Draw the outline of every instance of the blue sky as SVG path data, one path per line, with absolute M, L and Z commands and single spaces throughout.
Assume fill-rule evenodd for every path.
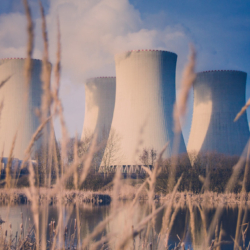
M 188 44 L 192 41 L 197 51 L 197 71 L 216 69 L 232 69 L 246 71 L 250 76 L 250 1 L 236 0 L 174 0 L 87 0 L 42 0 L 47 16 L 50 47 L 50 55 L 52 63 L 55 59 L 56 41 L 56 17 L 59 16 L 62 36 L 62 63 L 63 69 L 61 95 L 65 109 L 65 114 L 68 128 L 72 137 L 76 132 L 81 133 L 84 116 L 84 81 L 89 77 L 115 74 L 113 55 L 123 50 L 134 49 L 163 49 L 173 51 L 178 54 L 177 71 L 177 88 L 179 83 L 182 70 L 186 62 L 188 53 Z M 26 22 L 23 12 L 22 0 L 1 0 L 0 11 L 0 57 L 25 57 L 26 36 L 25 29 Z M 34 21 L 36 25 L 36 38 L 34 58 L 42 58 L 42 47 L 40 27 L 40 18 L 37 0 L 30 0 Z M 184 132 L 184 136 L 187 141 L 191 121 L 192 105 L 192 97 L 189 102 L 189 113 Z M 250 83 L 248 79 L 246 96 L 250 96 Z M 56 134 L 60 138 L 60 129 L 56 122 Z

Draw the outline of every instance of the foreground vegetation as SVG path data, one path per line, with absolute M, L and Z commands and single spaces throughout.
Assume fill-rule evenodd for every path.
M 41 124 L 35 133 L 25 152 L 25 158 L 21 166 L 21 170 L 27 169 L 27 176 L 20 178 L 12 178 L 11 160 L 13 156 L 11 151 L 4 178 L 1 183 L 4 187 L 3 195 L 9 194 L 9 201 L 14 197 L 13 187 L 27 186 L 24 192 L 30 203 L 32 214 L 32 223 L 29 230 L 25 234 L 23 222 L 20 226 L 20 233 L 12 232 L 12 225 L 6 232 L 0 231 L 0 249 L 43 249 L 142 249 L 187 249 L 186 238 L 180 238 L 176 245 L 171 247 L 169 240 L 176 217 L 183 203 L 188 210 L 189 219 L 186 227 L 191 237 L 190 248 L 213 249 L 220 249 L 223 244 L 228 244 L 224 240 L 223 227 L 219 222 L 223 212 L 222 208 L 226 199 L 237 200 L 238 217 L 235 233 L 232 239 L 234 249 L 249 249 L 250 245 L 246 243 L 248 194 L 249 188 L 249 146 L 239 158 L 210 155 L 199 156 L 192 160 L 192 167 L 187 156 L 177 158 L 173 156 L 167 161 L 161 158 L 164 151 L 158 152 L 158 156 L 152 151 L 153 161 L 149 162 L 153 167 L 142 166 L 144 173 L 138 175 L 136 181 L 131 181 L 130 185 L 124 182 L 124 177 L 121 172 L 105 173 L 105 177 L 99 174 L 91 173 L 90 169 L 95 166 L 98 153 L 104 149 L 93 135 L 86 148 L 75 140 L 73 144 L 73 157 L 68 157 L 68 147 L 70 140 L 64 118 L 62 105 L 59 96 L 61 51 L 59 21 L 58 22 L 58 47 L 54 69 L 54 83 L 50 84 L 50 69 L 46 23 L 43 8 L 40 3 L 44 49 L 42 78 L 43 82 L 43 95 L 41 108 L 39 112 Z M 96 227 L 91 229 L 88 234 L 81 238 L 81 231 L 83 226 L 80 221 L 80 210 L 81 204 L 79 199 L 75 199 L 75 218 L 72 232 L 67 227 L 69 218 L 64 218 L 64 196 L 68 193 L 67 189 L 72 189 L 76 194 L 79 190 L 102 190 L 110 193 L 112 200 L 110 211 L 107 215 Z M 180 130 L 179 118 L 185 116 L 186 104 L 189 91 L 195 78 L 195 51 L 191 48 L 191 55 L 183 76 L 179 109 L 175 107 L 174 112 L 176 141 L 174 146 L 178 145 L 178 141 Z M 24 0 L 28 26 L 28 41 L 25 74 L 29 83 L 32 66 L 31 58 L 34 44 L 33 24 L 28 1 Z M 43 147 L 37 158 L 37 166 L 32 165 L 31 156 L 34 143 L 42 134 L 49 134 L 49 142 L 44 143 Z M 59 117 L 62 133 L 62 138 L 59 148 L 55 142 L 51 118 Z M 48 221 L 48 210 L 53 197 L 57 197 L 56 207 L 58 216 L 57 221 Z M 208 224 L 209 214 L 205 206 L 200 206 L 203 202 L 211 205 L 211 201 L 217 201 L 215 214 Z M 156 233 L 156 216 L 162 212 L 160 233 Z M 129 194 L 132 189 L 132 195 L 126 204 L 120 204 L 119 199 Z M 116 231 L 107 230 L 109 223 L 117 224 L 120 228 Z M 202 222 L 199 228 L 196 224 L 196 216 L 198 210 Z M 145 209 L 141 209 L 140 202 L 142 196 L 147 198 L 144 205 Z M 221 192 L 219 196 L 208 191 Z M 15 177 L 20 175 L 19 170 L 14 173 Z M 162 202 L 157 202 L 160 195 Z M 44 194 L 41 186 L 46 188 Z M 111 156 L 107 156 L 108 163 Z M 16 141 L 13 140 L 13 149 Z M 44 199 L 40 199 L 42 194 Z
M 209 191 L 219 193 L 225 192 L 225 187 L 233 172 L 233 168 L 239 160 L 239 156 L 228 156 L 216 153 L 199 155 L 191 166 L 188 155 L 182 155 L 177 158 L 176 168 L 176 175 L 175 180 L 177 181 L 181 176 L 183 177 L 178 188 L 179 192 L 187 191 L 195 193 L 201 193 L 205 191 Z M 108 171 L 101 173 L 92 168 L 88 173 L 86 178 L 78 188 L 80 190 L 97 191 L 110 190 L 113 186 L 113 180 L 115 176 L 115 172 L 110 172 Z M 155 192 L 159 194 L 166 194 L 169 192 L 168 185 L 169 174 L 171 170 L 171 160 L 166 160 L 161 163 L 161 171 L 156 178 L 155 188 Z M 142 169 L 142 171 L 134 173 L 122 173 L 121 178 L 127 181 L 132 186 L 143 183 L 149 176 L 147 172 Z M 16 183 L 18 188 L 29 187 L 29 172 L 27 168 L 21 171 L 22 175 L 18 178 Z M 238 181 L 231 192 L 237 193 L 241 191 L 241 186 L 244 176 L 244 172 L 243 169 L 239 172 Z M 43 187 L 45 182 L 46 177 L 44 174 L 37 172 L 35 185 Z M 66 189 L 75 189 L 74 182 L 74 177 L 72 174 L 67 180 L 65 186 Z M 5 184 L 6 171 L 2 169 L 1 178 L 1 187 L 4 188 Z M 54 172 L 51 176 L 51 185 L 53 186 L 56 182 L 56 176 Z M 250 181 L 246 181 L 246 192 L 250 192 Z M 83 165 L 77 169 L 80 176 L 83 170 Z M 150 167 L 145 165 L 144 167 L 152 170 L 155 166 L 150 165 Z M 250 180 L 250 174 L 247 175 L 247 180 Z M 15 183 L 16 178 L 12 178 L 12 182 Z M 11 175 L 15 177 L 15 171 Z M 208 182 L 204 183 L 205 179 Z

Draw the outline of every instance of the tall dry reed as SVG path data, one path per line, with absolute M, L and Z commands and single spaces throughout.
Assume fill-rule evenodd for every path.
M 156 182 L 161 171 L 163 150 L 160 154 L 153 169 L 143 167 L 146 177 L 138 187 L 132 199 L 126 207 L 120 204 L 121 191 L 123 188 L 122 175 L 120 171 L 116 171 L 113 181 L 111 213 L 102 221 L 85 237 L 81 239 L 80 210 L 80 204 L 76 199 L 76 219 L 72 236 L 68 231 L 67 225 L 69 216 L 65 219 L 64 214 L 63 196 L 67 180 L 73 175 L 75 192 L 77 195 L 80 186 L 86 179 L 91 168 L 93 158 L 106 142 L 98 144 L 95 135 L 86 154 L 79 156 L 78 152 L 77 135 L 75 140 L 73 161 L 69 162 L 67 158 L 67 147 L 69 140 L 69 136 L 64 117 L 62 103 L 59 96 L 61 69 L 61 40 L 59 18 L 57 23 L 58 27 L 56 61 L 54 69 L 55 80 L 52 87 L 50 83 L 51 73 L 51 66 L 49 59 L 46 20 L 43 7 L 39 0 L 42 22 L 42 29 L 44 49 L 43 56 L 43 66 L 42 70 L 43 92 L 40 114 L 41 123 L 34 134 L 25 152 L 25 156 L 21 169 L 28 164 L 29 172 L 29 186 L 26 190 L 26 194 L 31 202 L 32 214 L 34 220 L 36 249 L 64 249 L 69 245 L 75 249 L 97 249 L 108 245 L 107 249 L 152 249 L 169 249 L 169 238 L 177 216 L 183 203 L 187 202 L 190 218 L 189 227 L 191 232 L 194 249 L 199 240 L 197 235 L 203 239 L 202 246 L 206 249 L 219 249 L 223 242 L 223 227 L 218 225 L 218 221 L 222 214 L 222 209 L 218 208 L 211 224 L 207 225 L 207 217 L 205 209 L 198 204 L 198 209 L 202 222 L 203 234 L 198 234 L 195 222 L 196 218 L 194 212 L 195 203 L 189 193 L 181 194 L 176 206 L 175 202 L 183 175 L 176 181 L 177 158 L 181 128 L 180 118 L 185 118 L 189 93 L 196 76 L 195 71 L 195 49 L 191 47 L 189 60 L 184 70 L 181 85 L 179 104 L 174 107 L 175 132 L 174 149 L 170 176 L 168 180 L 168 187 L 169 193 L 162 197 L 162 203 L 157 207 L 156 200 Z M 239 174 L 245 164 L 245 172 L 242 186 L 241 199 L 235 238 L 235 249 L 239 248 L 241 235 L 243 243 L 247 230 L 242 228 L 246 223 L 246 212 L 243 205 L 246 192 L 246 186 L 249 169 L 248 163 L 249 155 L 249 150 L 247 145 L 244 153 L 234 168 L 233 173 L 226 187 L 226 192 L 231 192 L 238 181 Z M 39 202 L 40 189 L 36 182 L 36 173 L 31 162 L 31 155 L 35 141 L 42 135 L 49 139 L 43 142 L 44 149 L 42 162 L 45 172 L 45 178 L 44 185 L 48 188 L 46 193 L 47 199 L 41 206 Z M 27 57 L 25 67 L 27 86 L 31 78 L 31 61 L 34 43 L 33 24 L 28 0 L 24 0 L 27 22 L 28 37 L 27 50 Z M 96 237 L 104 232 L 109 223 L 114 222 L 125 212 L 128 217 L 124 227 L 118 232 L 108 232 L 97 242 Z M 58 215 L 57 225 L 53 222 L 48 225 L 48 209 L 50 200 L 56 195 L 58 199 L 57 207 Z M 58 159 L 57 152 L 58 148 L 56 143 L 52 119 L 59 116 L 62 133 L 60 159 Z M 156 236 L 155 225 L 155 217 L 163 210 L 162 226 L 160 234 Z M 146 193 L 147 200 L 145 205 L 146 209 L 140 212 L 139 199 L 142 192 Z M 175 249 L 185 249 L 185 240 L 179 238 L 179 242 Z M 56 174 L 56 180 L 51 190 L 52 181 L 51 176 L 53 164 Z M 8 171 L 6 179 L 6 188 L 11 189 L 11 178 Z M 13 145 L 9 157 L 7 171 L 11 166 L 11 159 L 15 143 L 13 139 Z M 47 234 L 48 226 L 52 230 L 50 243 L 47 242 Z M 210 181 L 208 172 L 204 181 L 204 191 L 208 189 L 205 183 Z M 137 221 L 133 221 L 133 215 L 139 211 L 141 216 Z M 142 142 L 143 126 L 138 141 L 138 149 Z M 244 112 L 249 105 L 248 101 L 236 118 Z M 39 220 L 39 209 L 40 205 L 43 209 Z M 79 176 L 79 168 L 82 164 L 83 168 Z M 18 249 L 24 246 L 24 238 Z M 135 243 L 139 236 L 141 243 Z M 215 241 L 211 240 L 215 234 Z M 4 80 L 0 86 L 5 85 Z M 210 194 L 206 193 L 208 200 Z

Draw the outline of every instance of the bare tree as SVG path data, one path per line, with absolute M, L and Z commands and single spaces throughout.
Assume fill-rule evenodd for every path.
M 139 157 L 139 159 L 143 165 L 149 166 L 149 153 L 147 149 L 145 148 L 144 148 L 142 153 Z
M 145 165 L 149 167 L 150 165 L 153 166 L 154 166 L 155 160 L 156 162 L 157 153 L 155 149 L 153 148 L 147 149 L 149 148 L 144 148 L 141 155 L 140 154 L 139 159 L 143 165 Z
M 93 134 L 87 131 L 86 131 L 81 139 L 77 138 L 77 151 L 78 157 L 81 157 L 88 152 L 90 146 L 93 138 Z M 73 162 L 74 158 L 74 147 L 76 138 L 71 138 L 67 146 L 67 150 L 68 162 Z
M 93 139 L 93 133 L 88 132 L 90 131 L 85 131 L 81 139 L 81 140 L 78 141 L 78 156 L 81 157 L 88 152 L 89 149 L 92 141 Z
M 107 140 L 106 146 L 103 153 L 102 162 L 102 166 L 106 169 L 112 165 L 114 165 L 114 162 L 118 159 L 118 155 L 120 150 L 120 142 L 121 138 L 120 137 L 114 129 L 111 129 Z
M 151 164 L 153 167 L 156 160 L 157 155 L 157 151 L 153 148 L 151 148 L 150 151 L 150 158 Z
M 115 160 L 118 158 L 118 153 L 120 149 L 120 138 L 117 133 L 113 129 L 109 130 L 103 129 L 102 133 L 101 134 L 97 140 L 97 146 L 101 147 L 94 155 L 92 159 L 92 168 L 96 173 L 99 169 L 100 165 L 104 167 L 105 171 L 107 170 L 109 166 L 114 165 Z M 88 153 L 88 151 L 93 140 L 93 133 L 88 133 L 90 132 L 86 131 L 80 140 L 78 138 L 77 145 L 77 150 L 78 156 L 79 158 Z M 68 146 L 68 161 L 71 162 L 74 160 L 74 150 L 75 138 L 72 138 Z M 79 166 L 80 168 L 83 166 Z

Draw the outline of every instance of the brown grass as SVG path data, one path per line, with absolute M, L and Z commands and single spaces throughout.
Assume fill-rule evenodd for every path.
M 32 63 L 32 56 L 34 44 L 34 28 L 32 19 L 31 15 L 31 11 L 27 0 L 23 0 L 24 8 L 25 6 L 25 11 L 27 19 L 27 32 L 28 36 L 27 49 L 27 55 L 25 61 L 25 71 L 24 73 L 26 77 L 26 85 L 27 89 L 28 89 L 31 77 Z
M 240 117 L 247 109 L 250 105 L 250 99 L 248 99 L 248 100 L 245 105 L 245 107 L 244 105 L 238 114 L 237 114 L 234 120 L 235 123 Z
M 204 249 L 220 249 L 221 244 L 228 243 L 223 241 L 223 228 L 217 224 L 222 214 L 222 205 L 240 205 L 235 240 L 235 250 L 243 242 L 246 234 L 246 210 L 249 205 L 249 194 L 246 194 L 246 186 L 249 167 L 245 160 L 249 158 L 249 150 L 248 146 L 234 169 L 224 194 L 218 194 L 207 192 L 207 187 L 204 194 L 178 193 L 178 189 L 182 180 L 182 176 L 175 182 L 176 176 L 177 157 L 181 128 L 179 119 L 186 115 L 187 103 L 189 92 L 195 79 L 195 49 L 191 47 L 190 57 L 183 73 L 179 106 L 175 105 L 174 113 L 175 127 L 175 137 L 173 157 L 171 163 L 171 172 L 168 182 L 170 192 L 165 195 L 157 193 L 162 203 L 157 206 L 156 201 L 156 182 L 161 170 L 162 157 L 165 147 L 161 152 L 152 171 L 148 168 L 144 167 L 147 176 L 137 187 L 130 190 L 126 189 L 121 180 L 121 171 L 116 171 L 111 191 L 104 192 L 112 197 L 111 213 L 93 229 L 85 238 L 81 240 L 80 209 L 81 201 L 88 195 L 93 197 L 93 192 L 80 192 L 78 189 L 88 176 L 94 155 L 102 148 L 102 144 L 97 144 L 97 139 L 94 135 L 89 151 L 79 157 L 77 140 L 75 140 L 74 151 L 74 158 L 72 162 L 67 161 L 67 148 L 69 137 L 64 117 L 62 104 L 59 95 L 61 67 L 61 54 L 60 27 L 58 18 L 58 33 L 56 61 L 54 69 L 55 81 L 51 89 L 50 81 L 51 73 L 51 66 L 49 62 L 48 43 L 46 21 L 43 6 L 39 0 L 42 22 L 42 29 L 44 49 L 42 70 L 43 92 L 40 116 L 41 123 L 34 134 L 25 152 L 25 157 L 21 169 L 28 163 L 29 173 L 29 187 L 24 191 L 31 204 L 32 214 L 34 222 L 34 229 L 29 230 L 30 243 L 34 249 L 64 249 L 67 236 L 71 247 L 79 249 L 91 249 L 104 248 L 107 242 L 109 249 L 135 249 L 136 239 L 140 238 L 141 245 L 137 244 L 138 249 L 169 249 L 169 238 L 177 216 L 182 207 L 188 207 L 190 218 L 190 228 L 192 236 L 193 248 L 200 240 Z M 36 183 L 37 175 L 31 163 L 31 155 L 34 143 L 40 136 L 41 132 L 46 139 L 43 144 L 44 152 L 49 152 L 43 155 L 42 163 L 45 173 L 45 189 L 40 188 Z M 33 25 L 29 6 L 27 0 L 24 0 L 24 4 L 28 23 L 27 28 L 28 32 L 27 55 L 25 67 L 25 73 L 28 85 L 30 81 L 32 67 L 31 62 L 33 47 Z M 66 226 L 69 218 L 64 221 L 64 208 L 65 200 L 77 196 L 70 201 L 76 205 L 76 217 L 73 235 L 67 234 Z M 126 212 L 126 224 L 120 232 L 107 232 L 99 241 L 94 242 L 97 235 L 102 234 L 109 223 L 118 221 L 120 215 Z M 6 188 L 3 195 L 8 200 L 13 202 L 16 198 L 16 194 L 11 187 L 11 178 L 9 172 L 15 142 L 14 138 L 7 166 Z M 58 159 L 53 124 L 51 119 L 59 115 L 62 133 L 60 159 Z M 59 215 L 57 225 L 52 221 L 48 226 L 48 208 L 51 199 L 55 199 Z M 245 167 L 245 171 L 241 194 L 233 198 L 231 193 L 238 180 L 240 171 Z M 7 236 L 2 240 L 4 249 L 21 249 L 27 243 L 23 234 L 21 240 L 16 246 L 12 246 L 12 240 L 7 244 Z M 140 217 L 135 223 L 132 216 L 139 211 L 139 202 L 142 195 L 145 199 L 147 210 L 141 212 Z M 155 230 L 155 219 L 159 211 L 163 211 L 163 215 L 161 231 L 157 238 Z M 206 209 L 209 205 L 217 207 L 215 215 L 211 224 L 207 225 Z M 202 221 L 203 235 L 199 234 L 195 224 L 196 218 L 194 211 L 196 205 Z M 66 181 L 73 176 L 75 191 L 65 191 Z M 52 189 L 51 174 L 53 165 L 56 173 L 56 181 Z M 184 249 L 184 241 L 179 238 L 179 242 L 175 249 Z M 46 236 L 49 225 L 52 241 L 48 244 Z M 249 105 L 248 101 L 236 118 L 242 114 Z M 128 205 L 122 206 L 120 200 L 127 198 Z M 39 205 L 43 208 L 40 221 L 39 218 Z M 82 172 L 79 176 L 79 166 L 83 166 Z M 204 182 L 209 183 L 209 173 L 206 178 Z M 139 139 L 138 148 L 141 144 L 141 139 Z M 211 239 L 215 233 L 215 241 Z M 244 242 L 243 249 L 247 249 Z M 6 197 L 9 191 L 10 198 Z M 76 237 L 77 243 L 73 244 Z M 5 83 L 1 82 L 0 87 Z

